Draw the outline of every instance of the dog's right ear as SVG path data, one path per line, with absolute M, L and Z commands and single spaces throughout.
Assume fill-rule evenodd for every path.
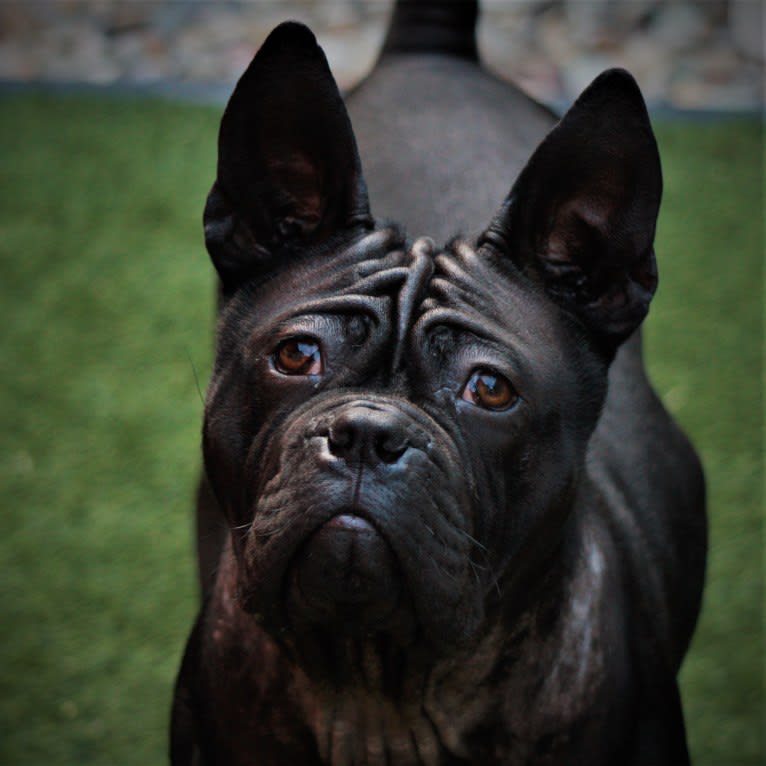
M 230 289 L 273 264 L 273 258 L 286 257 L 298 249 L 314 246 L 347 229 L 372 224 L 357 148 L 347 111 L 323 53 L 311 31 L 300 23 L 286 22 L 271 33 L 239 81 L 227 105 L 220 128 L 217 177 L 208 198 L 204 213 L 206 245 L 225 287 Z

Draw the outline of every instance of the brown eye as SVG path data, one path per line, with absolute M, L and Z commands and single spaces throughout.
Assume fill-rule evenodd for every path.
M 490 370 L 480 368 L 472 373 L 462 392 L 462 399 L 485 409 L 497 411 L 508 409 L 518 401 L 519 396 L 509 381 L 504 377 Z
M 275 368 L 281 373 L 287 375 L 318 375 L 322 373 L 323 367 L 320 347 L 317 341 L 310 338 L 300 337 L 287 340 L 278 347 L 273 358 Z

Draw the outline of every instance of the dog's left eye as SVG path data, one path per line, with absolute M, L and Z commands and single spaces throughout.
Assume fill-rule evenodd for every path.
M 518 400 L 519 396 L 513 386 L 506 378 L 491 370 L 479 368 L 472 373 L 462 392 L 462 399 L 485 409 L 496 411 L 506 410 L 513 406 Z
M 322 373 L 323 369 L 321 350 L 318 341 L 304 336 L 283 341 L 278 347 L 273 356 L 274 367 L 281 373 L 287 375 L 318 375 Z

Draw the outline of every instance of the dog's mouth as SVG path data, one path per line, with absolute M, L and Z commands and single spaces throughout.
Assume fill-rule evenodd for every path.
M 300 624 L 331 623 L 344 632 L 369 632 L 384 627 L 399 605 L 403 588 L 401 569 L 395 553 L 379 530 L 356 510 L 345 510 L 335 515 L 315 530 L 299 547 L 292 559 L 287 571 L 285 599 L 292 621 Z
M 482 600 L 464 571 L 469 554 L 460 530 L 431 517 L 428 522 L 413 522 L 414 512 L 398 515 L 374 509 L 347 506 L 314 514 L 308 512 L 285 534 L 257 545 L 257 535 L 252 537 L 252 554 L 245 559 L 245 579 L 241 581 L 242 606 L 248 611 L 259 615 L 263 626 L 304 655 L 313 647 L 332 652 L 328 647 L 348 646 L 348 641 L 384 639 L 401 648 L 423 643 L 440 652 L 451 649 L 468 637 L 480 620 Z M 442 542 L 436 535 L 454 535 L 450 542 Z M 313 523 L 305 518 L 313 514 Z
M 251 503 L 253 523 L 238 543 L 240 604 L 276 636 L 331 634 L 350 636 L 385 634 L 399 645 L 418 641 L 435 646 L 449 646 L 464 640 L 480 622 L 483 605 L 480 583 L 472 566 L 471 500 L 464 477 L 452 468 L 461 461 L 453 436 L 412 405 L 387 400 L 360 401 L 345 396 L 320 403 L 294 417 L 279 439 L 271 440 L 269 480 L 260 480 L 267 472 L 255 473 Z M 379 447 L 383 437 L 406 444 L 393 458 Z

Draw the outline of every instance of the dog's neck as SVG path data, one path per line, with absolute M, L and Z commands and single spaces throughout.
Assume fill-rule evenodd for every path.
M 265 704 L 279 697 L 290 701 L 292 715 L 302 720 L 312 734 L 323 763 L 334 766 L 357 762 L 438 765 L 447 758 L 476 760 L 476 732 L 495 721 L 500 727 L 502 696 L 497 694 L 496 684 L 507 682 L 509 676 L 520 676 L 520 689 L 525 688 L 524 669 L 516 666 L 516 659 L 530 654 L 524 647 L 532 633 L 538 649 L 547 643 L 539 633 L 541 622 L 558 622 L 567 608 L 560 601 L 560 577 L 554 572 L 534 588 L 529 599 L 537 608 L 512 615 L 501 613 L 487 615 L 485 632 L 466 649 L 440 660 L 424 644 L 400 647 L 382 637 L 340 637 L 327 634 L 314 645 L 301 644 L 302 661 L 296 661 L 296 652 L 290 641 L 276 640 L 240 607 L 236 595 L 236 563 L 229 545 L 223 553 L 213 600 L 218 602 L 213 612 L 219 615 L 212 637 L 220 649 L 253 655 L 252 664 L 262 679 L 248 688 L 259 688 Z M 264 665 L 270 666 L 274 689 L 263 687 Z M 554 615 L 547 617 L 538 613 L 540 604 L 547 603 Z
M 277 640 L 240 607 L 236 592 L 236 563 L 229 544 L 222 555 L 209 613 L 216 616 L 207 632 L 215 653 L 247 659 L 238 661 L 242 695 L 248 696 L 248 705 L 270 705 L 277 699 L 288 702 L 290 718 L 301 718 L 315 739 L 322 763 L 335 766 L 351 763 L 390 763 L 435 766 L 443 762 L 445 752 L 459 758 L 467 755 L 465 736 L 489 716 L 496 697 L 490 680 L 500 658 L 503 643 L 501 626 L 485 635 L 466 652 L 446 660 L 436 660 L 426 646 L 398 647 L 379 637 L 339 638 L 318 642 L 309 658 L 306 645 L 301 648 L 304 661 L 297 661 L 289 641 Z M 238 685 L 230 691 L 236 697 Z
M 496 700 L 491 679 L 501 657 L 502 640 L 499 629 L 488 634 L 468 652 L 447 660 L 429 660 L 426 650 L 397 651 L 381 647 L 381 641 L 359 639 L 339 641 L 337 650 L 347 658 L 343 683 L 334 684 L 325 679 L 310 679 L 301 672 L 296 674 L 298 697 L 306 719 L 314 734 L 323 762 L 334 766 L 349 763 L 384 763 L 436 765 L 442 763 L 445 751 L 455 757 L 469 757 L 467 735 L 482 721 L 490 717 Z M 399 654 L 394 661 L 391 654 Z

